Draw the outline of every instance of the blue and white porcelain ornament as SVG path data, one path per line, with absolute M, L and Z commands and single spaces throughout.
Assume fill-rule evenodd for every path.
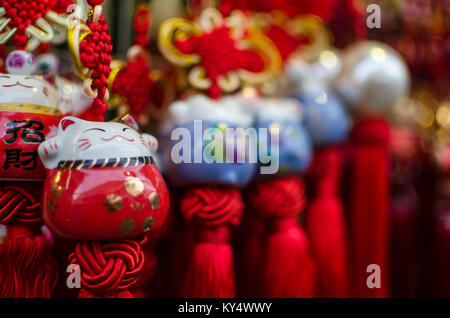
M 410 82 L 410 75 L 405 61 L 396 51 L 387 45 L 376 41 L 363 41 L 355 44 L 349 47 L 342 56 L 342 70 L 339 75 L 335 80 L 335 87 L 349 105 L 355 107 L 372 112 L 383 112 L 392 107 L 402 97 L 407 96 Z
M 270 151 L 271 159 L 277 161 L 276 165 L 279 167 L 277 174 L 283 174 L 300 173 L 306 170 L 311 162 L 313 150 L 311 138 L 303 125 L 303 112 L 302 107 L 299 102 L 294 99 L 278 98 L 260 98 L 257 105 L 256 114 L 255 127 L 260 132 L 258 142 L 259 148 L 264 147 Z M 268 133 L 268 138 L 262 138 L 261 129 L 267 129 Z M 259 161 L 264 164 L 264 159 L 259 157 Z M 270 163 L 273 167 L 275 163 Z
M 320 53 L 317 60 L 312 63 L 308 63 L 300 58 L 299 57 L 289 60 L 286 66 L 286 70 L 284 78 L 282 80 L 286 90 L 285 94 L 292 96 L 298 96 L 305 89 L 303 86 L 307 85 L 311 82 L 320 83 L 326 86 L 330 86 L 341 71 L 342 68 L 341 53 L 334 49 L 326 49 Z
M 168 113 L 159 131 L 162 151 L 161 163 L 167 178 L 176 186 L 183 186 L 197 184 L 203 184 L 226 185 L 240 187 L 244 187 L 252 180 L 257 166 L 256 159 L 254 163 L 249 160 L 248 156 L 249 152 L 256 153 L 256 142 L 247 141 L 244 136 L 233 138 L 227 138 L 227 131 L 235 128 L 246 129 L 252 126 L 253 120 L 252 115 L 245 111 L 240 98 L 236 96 L 227 96 L 215 101 L 204 95 L 194 95 L 183 101 L 177 101 L 170 105 Z M 240 148 L 238 144 L 246 146 Z
M 304 108 L 305 117 L 304 124 L 312 138 L 314 145 L 323 146 L 341 142 L 346 138 L 350 129 L 350 120 L 346 110 L 339 97 L 329 89 L 322 85 L 317 83 L 311 83 L 308 88 L 305 84 L 303 92 L 298 98 L 301 102 Z

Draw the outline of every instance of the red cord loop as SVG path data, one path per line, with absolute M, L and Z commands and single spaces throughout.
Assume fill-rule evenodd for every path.
M 130 114 L 136 118 L 138 118 L 145 110 L 147 106 L 151 103 L 155 89 L 155 85 L 149 76 L 150 72 L 150 65 L 144 56 L 138 56 L 135 60 L 127 61 L 126 68 L 119 72 L 115 78 L 111 89 L 111 93 L 126 97 L 126 101 L 130 108 Z
M 184 197 L 181 202 L 181 211 L 187 223 L 205 227 L 218 227 L 224 225 L 239 225 L 244 207 L 244 206 L 240 192 L 238 190 L 230 188 L 211 187 L 204 186 L 206 187 L 195 187 L 188 189 Z
M 264 60 L 255 52 L 238 49 L 234 39 L 231 36 L 230 28 L 226 26 L 222 26 L 199 36 L 194 36 L 184 40 L 178 40 L 175 44 L 180 51 L 185 54 L 198 54 L 201 58 L 201 66 L 205 68 L 206 77 L 212 80 L 212 85 L 209 90 L 209 94 L 211 98 L 216 98 L 220 97 L 221 91 L 217 81 L 220 75 L 225 75 L 232 71 L 237 71 L 241 69 L 253 72 L 260 72 L 264 67 Z
M 0 187 L 0 224 L 8 224 L 12 221 L 16 221 L 28 223 L 40 222 L 41 218 L 40 197 L 32 191 L 22 186 L 7 184 L 7 185 Z
M 70 264 L 79 264 L 81 271 L 81 277 L 82 287 L 92 293 L 98 295 L 106 295 L 127 290 L 139 279 L 141 271 L 144 265 L 144 254 L 141 248 L 141 243 L 136 240 L 122 239 L 124 240 L 98 241 L 85 241 L 78 243 L 73 253 L 69 257 Z
M 286 177 L 282 177 L 271 180 L 258 181 L 248 194 L 249 205 L 254 212 L 258 213 L 262 216 L 272 220 L 279 218 L 289 218 L 297 215 L 302 211 L 305 206 L 306 202 L 304 195 L 304 186 L 300 179 L 294 176 L 290 176 Z

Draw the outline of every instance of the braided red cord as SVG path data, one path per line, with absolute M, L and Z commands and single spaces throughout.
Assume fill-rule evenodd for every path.
M 6 17 L 12 18 L 8 25 L 11 29 L 17 27 L 17 32 L 12 36 L 13 44 L 19 49 L 25 49 L 28 40 L 25 31 L 28 26 L 32 24 L 38 19 L 42 17 L 55 6 L 57 0 L 40 0 L 38 1 L 8 0 L 1 2 L 1 6 L 6 9 Z
M 0 247 L 0 298 L 35 298 L 50 297 L 57 282 L 58 272 L 57 263 L 45 241 L 40 228 L 41 223 L 40 194 L 42 187 L 41 183 L 17 182 L 4 182 L 0 187 L 0 223 L 7 224 L 7 239 Z
M 101 296 L 105 296 L 117 294 L 128 289 L 136 283 L 140 276 L 141 271 L 144 265 L 144 254 L 140 245 L 145 243 L 129 239 L 117 240 L 107 241 L 83 241 L 78 243 L 74 251 L 69 257 L 69 263 L 80 265 L 82 287 L 93 294 Z
M 258 250 L 260 251 L 258 267 L 254 269 L 256 273 L 256 280 L 252 282 L 258 287 L 258 294 L 264 297 L 313 297 L 317 279 L 317 270 L 315 262 L 311 254 L 308 238 L 298 222 L 297 217 L 305 205 L 304 186 L 300 179 L 294 176 L 289 176 L 257 182 L 248 195 L 248 199 L 251 212 L 264 218 L 268 227 L 265 234 L 260 240 Z M 249 262 L 254 264 L 254 259 Z
M 259 182 L 255 184 L 254 188 L 248 192 L 249 205 L 251 206 L 253 211 L 258 213 L 262 216 L 275 220 L 279 218 L 290 218 L 300 214 L 305 206 L 306 202 L 304 194 L 304 186 L 300 179 L 294 176 L 286 176 L 288 177 L 283 177 Z
M 91 32 L 79 45 L 81 63 L 86 67 L 92 70 L 91 79 L 92 77 L 92 88 L 98 91 L 98 95 L 94 100 L 89 111 L 92 115 L 94 120 L 100 121 L 104 121 L 104 115 L 107 110 L 107 104 L 104 100 L 108 84 L 108 78 L 110 73 L 111 53 L 112 52 L 111 37 L 109 33 L 109 29 L 102 13 L 97 23 L 88 20 L 87 25 Z M 87 3 L 94 7 L 102 3 L 101 0 L 92 0 Z
M 146 108 L 151 102 L 154 94 L 155 86 L 154 82 L 149 78 L 150 70 L 150 66 L 145 57 L 140 56 L 135 59 L 127 62 L 126 68 L 119 72 L 115 78 L 111 89 L 111 93 L 126 97 L 126 102 L 130 108 L 130 114 L 136 118 L 138 118 L 144 112 Z
M 230 225 L 236 225 L 240 223 L 241 218 L 244 207 L 240 192 L 232 188 L 223 188 L 211 186 L 192 187 L 187 190 L 181 202 L 181 212 L 189 225 L 194 225 L 195 243 L 191 252 L 190 261 L 186 272 L 183 289 L 183 296 L 190 297 L 235 297 L 234 262 L 233 251 L 230 245 Z
M 31 223 L 40 222 L 41 218 L 40 207 L 40 197 L 23 186 L 11 185 L 8 184 L 0 188 L 0 224 L 8 224 L 12 221 L 17 221 L 27 223 Z
M 207 78 L 211 79 L 212 83 L 208 93 L 211 98 L 219 98 L 221 95 L 221 90 L 217 82 L 219 75 L 225 75 L 231 71 L 236 71 L 242 69 L 254 72 L 260 72 L 264 67 L 264 62 L 258 54 L 254 52 L 238 49 L 234 40 L 231 36 L 230 28 L 226 26 L 222 26 L 199 36 L 194 36 L 184 40 L 176 41 L 176 45 L 181 52 L 187 54 L 198 54 L 201 58 L 201 66 L 205 68 Z
M 148 36 L 150 30 L 151 24 L 151 16 L 149 8 L 147 5 L 140 5 L 136 11 L 133 23 L 133 27 L 135 34 L 134 43 L 143 47 L 147 47 L 149 43 Z
M 238 225 L 240 222 L 244 206 L 242 202 L 242 198 L 240 193 L 238 190 L 231 188 L 223 188 L 202 186 L 204 187 L 196 187 L 188 189 L 184 197 L 181 202 L 181 210 L 187 223 L 207 227 L 217 227 L 223 225 Z

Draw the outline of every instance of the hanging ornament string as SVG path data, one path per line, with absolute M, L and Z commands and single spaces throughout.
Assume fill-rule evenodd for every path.
M 118 66 L 117 72 L 113 67 L 113 71 L 110 76 L 115 76 L 109 80 L 111 84 L 110 89 L 112 94 L 121 96 L 126 98 L 126 102 L 129 107 L 129 113 L 138 120 L 140 116 L 145 111 L 147 106 L 152 102 L 153 96 L 152 92 L 155 88 L 155 84 L 150 76 L 151 72 L 149 60 L 145 56 L 148 54 L 136 54 L 138 55 L 129 58 L 124 68 L 121 62 Z M 139 45 L 134 48 L 141 48 Z M 145 53 L 142 49 L 141 52 Z
M 109 98 L 108 85 L 108 78 L 111 72 L 110 68 L 112 47 L 111 42 L 111 37 L 109 33 L 109 29 L 102 12 L 101 0 L 88 0 L 88 4 L 93 7 L 88 14 L 88 19 L 85 24 L 80 21 L 73 26 L 69 25 L 68 35 L 69 45 L 75 61 L 79 75 L 84 79 L 84 89 L 86 93 L 93 101 L 91 107 L 80 116 L 90 120 L 103 121 L 108 106 L 106 102 Z
M 149 4 L 143 4 L 139 5 L 136 10 L 134 19 L 133 24 L 133 28 L 135 33 L 134 44 L 142 46 L 144 48 L 148 46 L 149 42 L 149 34 L 151 26 L 151 19 L 150 8 Z
M 129 113 L 139 120 L 140 116 L 144 113 L 149 105 L 161 105 L 161 95 L 164 94 L 155 83 L 154 74 L 151 69 L 151 59 L 149 53 L 145 50 L 149 42 L 149 33 L 151 26 L 150 6 L 146 4 L 140 4 L 136 11 L 133 26 L 135 33 L 134 45 L 128 49 L 126 63 L 119 61 L 113 61 L 111 64 L 111 72 L 108 80 L 109 84 L 109 90 L 114 97 L 119 96 L 119 101 L 121 105 L 123 97 L 126 103 L 129 107 Z M 115 104 L 115 102 L 110 103 Z

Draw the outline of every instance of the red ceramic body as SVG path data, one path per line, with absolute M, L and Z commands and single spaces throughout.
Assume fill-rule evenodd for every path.
M 61 116 L 56 109 L 37 105 L 16 103 L 5 103 L 0 105 L 0 180 L 22 180 L 41 181 L 45 179 L 45 170 L 39 157 L 37 150 L 40 143 L 46 139 L 49 134 L 56 131 Z
M 162 226 L 167 216 L 169 205 L 169 200 L 167 188 L 161 175 L 155 164 L 137 166 L 78 169 L 48 169 L 43 194 L 43 217 L 46 225 L 56 235 L 70 239 L 104 240 L 116 238 L 131 237 L 155 230 Z M 155 192 L 159 198 L 159 204 L 152 207 L 150 197 L 155 204 Z M 113 196 L 114 200 L 108 200 L 107 196 Z

